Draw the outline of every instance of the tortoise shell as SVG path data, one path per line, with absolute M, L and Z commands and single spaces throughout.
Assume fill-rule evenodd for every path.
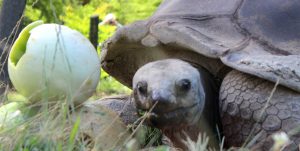
M 130 87 L 132 78 L 137 69 L 146 63 L 157 60 L 169 58 L 178 58 L 187 61 L 196 66 L 203 67 L 216 76 L 222 77 L 221 72 L 228 67 L 240 71 L 281 84 L 296 91 L 300 92 L 300 3 L 296 0 L 265 0 L 265 1 L 253 0 L 164 0 L 155 13 L 149 19 L 131 24 L 118 29 L 116 33 L 104 43 L 101 55 L 101 63 L 104 70 L 124 84 Z

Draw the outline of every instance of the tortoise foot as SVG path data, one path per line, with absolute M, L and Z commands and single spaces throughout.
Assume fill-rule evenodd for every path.
M 136 110 L 135 104 L 134 103 L 131 99 L 131 97 L 130 95 L 127 95 L 123 96 L 114 96 L 103 98 L 99 100 L 96 101 L 97 104 L 104 106 L 113 111 L 117 113 L 121 119 L 126 125 L 131 124 L 132 124 L 137 121 L 139 117 L 138 116 Z

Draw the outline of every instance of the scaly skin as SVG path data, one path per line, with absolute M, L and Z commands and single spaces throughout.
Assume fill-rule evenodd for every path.
M 131 124 L 132 124 L 137 121 L 139 117 L 137 115 L 136 108 L 133 101 L 131 96 L 129 95 L 125 95 L 123 96 L 118 96 L 102 98 L 102 99 L 95 102 L 95 104 L 98 104 L 104 106 L 113 111 L 117 113 L 121 119 L 126 125 Z
M 219 126 L 218 99 L 218 91 L 216 91 L 213 77 L 203 69 L 197 69 L 186 62 L 175 59 L 167 59 L 149 63 L 139 69 L 135 74 L 133 81 L 133 97 L 138 110 L 151 111 L 147 121 L 151 125 L 160 129 L 170 140 L 174 146 L 187 151 L 187 147 L 182 141 L 186 139 L 186 136 L 190 137 L 193 141 L 197 141 L 198 135 L 201 133 L 206 133 L 210 139 L 209 146 L 218 149 L 219 146 L 217 128 Z
M 254 145 L 256 150 L 269 150 L 272 145 L 272 140 L 270 137 L 271 134 L 278 131 L 283 131 L 289 133 L 300 125 L 300 94 L 285 87 L 278 85 L 272 97 L 268 103 L 267 101 L 270 96 L 275 84 L 266 80 L 236 71 L 231 71 L 223 80 L 220 90 L 220 110 L 225 139 L 225 144 L 228 146 L 242 146 L 249 137 L 248 142 L 253 139 L 254 136 L 260 133 L 260 136 Z M 287 150 L 296 149 L 300 141 L 299 133 L 290 137 L 293 142 L 288 146 Z
M 184 132 L 195 141 L 200 132 L 206 132 L 211 137 L 210 139 L 215 141 L 216 132 L 212 130 L 218 123 L 217 119 L 212 119 L 220 114 L 223 128 L 223 134 L 225 137 L 225 147 L 239 147 L 253 140 L 254 136 L 261 135 L 250 147 L 254 150 L 269 150 L 272 146 L 272 138 L 269 136 L 275 132 L 282 131 L 289 133 L 300 124 L 300 94 L 283 86 L 278 85 L 275 92 L 267 105 L 266 103 L 275 84 L 260 78 L 243 73 L 234 70 L 228 73 L 222 82 L 220 89 L 219 105 L 220 113 L 218 113 L 217 105 L 217 101 L 212 101 L 218 95 L 212 81 L 213 77 L 207 73 L 203 69 L 199 69 L 201 82 L 198 81 L 190 91 L 194 91 L 200 87 L 204 88 L 199 92 L 205 92 L 205 99 L 197 97 L 198 93 L 178 93 L 174 84 L 174 79 L 189 78 L 187 75 L 180 75 L 181 72 L 186 72 L 192 75 L 191 69 L 179 66 L 175 61 L 176 72 L 173 72 L 173 68 L 169 67 L 165 68 L 164 66 L 171 66 L 163 63 L 157 66 L 149 66 L 145 68 L 143 72 L 137 72 L 133 81 L 133 99 L 129 96 L 125 97 L 110 98 L 104 99 L 103 104 L 113 110 L 117 111 L 125 123 L 129 123 L 137 119 L 135 112 L 135 106 L 132 102 L 127 105 L 123 105 L 134 99 L 138 109 L 149 110 L 156 101 L 158 106 L 154 107 L 153 116 L 148 118 L 148 123 L 161 129 L 175 147 L 186 149 L 186 147 L 181 140 L 186 138 Z M 184 110 L 189 112 L 182 118 L 180 113 L 174 118 L 155 119 L 155 114 L 163 117 L 161 110 L 163 114 L 170 109 L 179 108 L 183 105 L 189 105 L 195 99 L 201 101 L 205 101 L 205 105 L 202 111 L 190 112 L 193 108 Z M 289 137 L 293 141 L 285 150 L 294 150 L 300 142 L 300 133 Z M 140 94 L 137 85 L 138 81 L 147 81 L 147 86 L 144 96 Z M 189 77 L 199 79 L 198 75 Z M 202 118 L 194 120 L 199 114 Z M 159 91 L 159 93 L 152 93 L 155 91 Z M 213 143 L 215 148 L 217 143 Z M 151 73 L 156 72 L 155 76 Z M 175 120 L 181 120 L 180 122 Z

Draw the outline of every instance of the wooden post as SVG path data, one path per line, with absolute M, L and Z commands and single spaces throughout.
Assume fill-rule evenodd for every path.
M 93 15 L 95 16 L 91 16 L 90 19 L 90 27 L 89 38 L 91 42 L 96 49 L 97 51 L 98 41 L 98 32 L 99 16 L 97 15 Z
M 5 87 L 10 83 L 8 75 L 7 66 L 7 56 L 9 53 L 11 46 L 18 35 L 21 29 L 22 24 L 21 21 L 22 16 L 26 5 L 26 0 L 3 0 L 2 2 L 2 6 L 0 10 L 0 55 L 1 53 L 0 62 L 0 104 L 2 99 L 1 97 L 5 90 Z
M 98 42 L 99 44 L 98 39 L 98 33 L 99 35 L 98 31 L 99 17 L 98 15 L 94 15 L 90 17 L 90 25 L 89 38 L 94 47 L 95 47 L 95 48 L 97 52 Z M 100 71 L 100 78 L 101 76 L 101 69 Z

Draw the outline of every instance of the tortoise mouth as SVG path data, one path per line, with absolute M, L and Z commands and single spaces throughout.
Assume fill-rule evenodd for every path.
M 178 107 L 169 111 L 165 112 L 152 112 L 151 111 L 150 116 L 147 117 L 147 124 L 150 124 L 148 125 L 160 128 L 173 127 L 180 126 L 184 126 L 189 124 L 189 121 L 193 120 L 196 116 L 194 115 L 202 109 L 199 107 L 199 103 L 195 103 L 187 107 Z

